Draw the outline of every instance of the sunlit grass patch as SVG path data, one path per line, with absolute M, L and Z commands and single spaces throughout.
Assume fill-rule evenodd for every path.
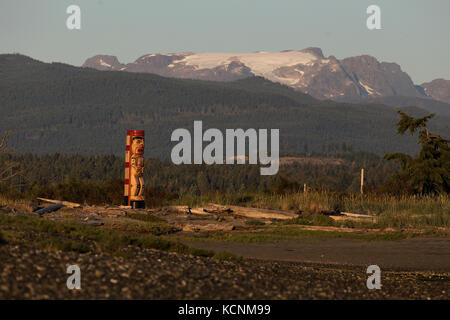
M 230 261 L 239 262 L 245 261 L 245 258 L 241 256 L 237 256 L 231 253 L 227 252 L 217 252 L 219 253 L 215 253 L 213 257 L 218 260 L 226 261 Z
M 128 212 L 127 217 L 137 220 L 151 222 L 164 222 L 164 219 L 161 218 L 151 214 L 135 213 L 129 213 Z
M 214 242 L 242 242 L 246 243 L 269 242 L 274 242 L 301 239 L 321 239 L 338 238 L 371 241 L 396 240 L 400 240 L 417 236 L 417 234 L 405 232 L 365 232 L 361 233 L 353 232 L 328 231 L 320 230 L 307 230 L 294 225 L 280 225 L 253 232 L 219 232 L 203 234 L 197 234 L 178 236 L 179 240 Z
M 178 229 L 172 226 L 165 221 L 157 222 L 147 222 L 140 221 L 136 222 L 127 222 L 116 225 L 115 229 L 131 233 L 148 234 L 156 235 L 157 236 L 165 234 L 169 234 L 178 231 Z
M 212 257 L 215 253 L 205 250 L 197 249 L 189 247 L 179 242 L 167 240 L 153 235 L 140 235 L 130 234 L 125 232 L 78 224 L 74 223 L 58 222 L 40 218 L 28 216 L 22 216 L 0 215 L 0 226 L 8 231 L 5 235 L 5 239 L 37 246 L 41 248 L 67 251 L 86 252 L 90 251 L 95 252 L 103 252 L 115 255 L 123 255 L 123 250 L 129 246 L 150 249 L 155 249 L 195 255 Z M 31 233 L 36 233 L 35 237 L 38 241 L 27 241 Z

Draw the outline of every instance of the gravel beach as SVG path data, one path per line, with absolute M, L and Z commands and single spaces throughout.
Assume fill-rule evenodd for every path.
M 11 244 L 0 245 L 0 299 L 449 299 L 450 275 L 446 273 L 382 271 L 381 278 L 382 288 L 378 290 L 369 290 L 366 285 L 367 276 L 365 268 L 357 267 L 302 263 L 264 261 L 247 259 L 243 261 L 226 261 L 177 253 L 166 252 L 150 249 L 126 248 L 131 258 L 125 258 L 103 254 L 67 252 L 37 249 L 23 245 Z M 69 265 L 78 265 L 81 270 L 81 290 L 69 290 L 65 284 L 69 275 L 65 271 Z

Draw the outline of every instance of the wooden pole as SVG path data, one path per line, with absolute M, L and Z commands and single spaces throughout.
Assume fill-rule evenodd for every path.
M 361 184 L 360 191 L 362 195 L 363 193 L 364 177 L 364 170 L 362 167 L 361 172 Z

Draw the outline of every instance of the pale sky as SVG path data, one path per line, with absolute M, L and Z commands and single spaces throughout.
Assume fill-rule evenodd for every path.
M 220 0 L 9 0 L 0 0 L 0 53 L 21 53 L 46 62 L 57 61 L 79 66 L 88 58 L 97 54 L 116 55 L 122 63 L 132 62 L 141 55 L 152 53 L 192 52 L 238 52 L 298 50 L 313 46 L 322 48 L 325 56 L 333 55 L 340 58 L 364 54 L 370 54 L 381 61 L 396 62 L 410 75 L 416 84 L 439 78 L 450 79 L 450 0 L 421 1 L 417 0 L 328 0 Z M 66 26 L 66 8 L 73 3 L 81 8 L 81 30 L 68 30 Z M 368 30 L 366 26 L 366 8 L 373 3 L 381 8 L 381 30 Z

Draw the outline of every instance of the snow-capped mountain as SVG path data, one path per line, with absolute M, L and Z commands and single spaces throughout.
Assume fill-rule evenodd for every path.
M 272 81 L 281 83 L 320 99 L 344 100 L 368 97 L 372 98 L 392 96 L 423 97 L 429 96 L 420 87 L 416 87 L 409 76 L 395 63 L 380 62 L 374 57 L 367 55 L 352 57 L 339 60 L 333 56 L 325 57 L 320 48 L 307 48 L 302 50 L 289 50 L 277 52 L 229 53 L 195 53 L 191 52 L 167 54 L 150 54 L 142 56 L 132 63 L 121 64 L 115 56 L 98 55 L 86 60 L 83 66 L 100 70 L 105 70 L 152 73 L 167 77 L 184 78 L 219 81 L 230 81 L 253 76 L 260 76 Z

